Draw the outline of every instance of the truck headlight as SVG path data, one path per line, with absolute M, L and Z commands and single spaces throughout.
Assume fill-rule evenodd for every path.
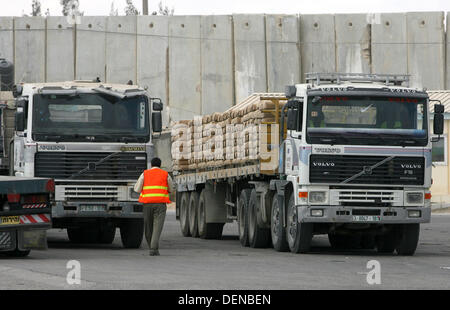
M 309 192 L 309 202 L 312 203 L 325 203 L 326 201 L 326 192 L 322 191 L 311 191 L 313 192 Z
M 415 192 L 411 193 L 407 193 L 406 196 L 406 202 L 409 204 L 423 204 L 423 197 L 424 199 L 423 193 L 419 192 Z

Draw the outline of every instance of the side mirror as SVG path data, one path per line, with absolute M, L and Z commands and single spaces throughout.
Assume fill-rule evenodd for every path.
M 151 98 L 152 100 L 152 110 L 155 111 L 163 111 L 163 104 L 161 100 L 162 99 L 156 98 Z
M 23 92 L 23 86 L 19 84 L 17 84 L 13 86 L 13 91 L 12 89 L 13 97 L 16 98 L 17 98 L 21 96 Z
M 25 129 L 25 115 L 23 107 L 18 107 L 16 112 L 15 115 L 15 130 L 19 132 L 23 132 Z
M 154 133 L 158 133 L 162 132 L 162 116 L 161 112 L 153 112 L 152 115 L 152 130 Z
M 441 104 L 436 104 L 435 106 L 435 110 L 433 124 L 433 133 L 436 135 L 442 135 L 444 130 L 444 114 L 443 116 L 444 110 L 444 106 Z
M 295 109 L 289 109 L 287 115 L 287 129 L 290 130 L 297 130 L 298 116 L 298 109 L 294 108 Z
M 297 92 L 296 86 L 294 85 L 290 85 L 292 86 L 286 86 L 285 90 L 285 94 L 286 98 L 292 98 L 296 96 Z

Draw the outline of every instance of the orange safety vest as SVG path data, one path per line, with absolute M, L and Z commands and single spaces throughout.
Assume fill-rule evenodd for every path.
M 144 170 L 144 181 L 143 186 L 139 200 L 140 203 L 148 204 L 157 203 L 171 203 L 169 198 L 168 183 L 167 179 L 168 177 L 168 172 L 158 168 L 152 168 L 154 169 Z

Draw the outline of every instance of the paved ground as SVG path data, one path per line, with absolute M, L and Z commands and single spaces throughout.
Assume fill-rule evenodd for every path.
M 374 289 L 450 289 L 450 214 L 434 215 L 431 224 L 422 225 L 420 245 L 414 257 L 401 257 L 393 255 L 380 255 L 372 251 L 338 252 L 332 250 L 326 237 L 315 237 L 313 243 L 313 253 L 296 255 L 288 253 L 279 253 L 271 249 L 258 249 L 242 248 L 237 238 L 237 227 L 229 224 L 225 226 L 224 240 L 208 241 L 182 237 L 173 211 L 170 211 L 163 234 L 160 257 L 149 257 L 147 245 L 138 250 L 123 250 L 121 246 L 119 233 L 113 245 L 72 246 L 68 241 L 65 231 L 53 230 L 49 232 L 50 249 L 46 251 L 35 251 L 26 259 L 0 258 L 0 289 L 183 289 Z M 366 281 L 367 262 L 374 259 L 381 263 L 381 285 L 369 286 Z M 81 264 L 81 285 L 69 286 L 66 281 L 68 270 L 65 266 L 69 260 L 78 260 Z

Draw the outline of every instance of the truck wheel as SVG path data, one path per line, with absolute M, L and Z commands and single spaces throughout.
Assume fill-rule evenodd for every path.
M 184 237 L 188 237 L 190 236 L 189 225 L 189 209 L 190 193 L 188 192 L 183 192 L 181 196 L 180 207 L 180 225 L 182 233 Z
M 286 231 L 283 226 L 283 222 L 284 214 L 282 207 L 279 205 L 278 200 L 276 194 L 272 202 L 271 222 L 271 233 L 272 243 L 276 251 L 281 252 L 285 252 L 289 250 L 289 248 L 286 237 Z
M 294 201 L 294 194 L 292 193 L 288 203 L 287 212 L 287 223 L 286 232 L 288 244 L 290 249 L 292 253 L 306 253 L 310 250 L 311 242 L 313 235 L 313 223 L 300 223 L 298 220 L 298 213 L 297 208 Z
M 120 228 L 120 232 L 122 243 L 125 248 L 139 248 L 141 244 L 143 238 L 144 228 L 144 223 L 143 219 L 128 219 L 122 221 Z
M 26 257 L 30 254 L 31 250 L 20 250 L 16 249 L 16 250 L 8 252 L 6 252 L 6 255 L 10 257 Z
M 399 241 L 396 250 L 399 255 L 409 256 L 414 255 L 418 244 L 420 232 L 420 224 L 403 224 L 398 227 L 398 237 Z
M 377 236 L 376 240 L 376 244 L 377 250 L 380 253 L 390 253 L 392 254 L 396 248 L 397 244 L 397 239 L 396 230 L 394 226 L 391 230 L 382 235 Z
M 248 233 L 248 209 L 251 193 L 251 189 L 243 189 L 241 192 L 238 204 L 237 212 L 238 218 L 238 222 L 239 238 L 241 245 L 246 247 L 249 246 Z
M 116 232 L 116 228 L 117 227 L 113 226 L 102 225 L 99 232 L 99 238 L 98 236 L 99 242 L 99 243 L 106 244 L 112 244 L 115 238 Z
M 191 236 L 196 238 L 199 236 L 198 229 L 198 225 L 197 221 L 198 215 L 197 215 L 199 200 L 199 196 L 198 192 L 195 191 L 191 193 L 189 203 L 189 212 L 188 210 L 189 216 L 189 229 Z
M 270 246 L 270 229 L 264 228 L 259 227 L 257 219 L 257 214 L 259 207 L 260 202 L 257 197 L 256 190 L 252 189 L 250 199 L 248 207 L 248 235 L 249 245 L 253 248 L 265 248 Z
M 203 239 L 221 239 L 224 223 L 206 223 L 206 207 L 207 203 L 205 190 L 202 190 L 199 198 L 198 209 L 198 213 L 197 211 L 198 217 L 198 229 L 199 237 Z
M 67 228 L 67 234 L 70 242 L 73 243 L 82 243 L 84 242 L 83 238 L 83 234 L 81 229 L 79 228 Z

